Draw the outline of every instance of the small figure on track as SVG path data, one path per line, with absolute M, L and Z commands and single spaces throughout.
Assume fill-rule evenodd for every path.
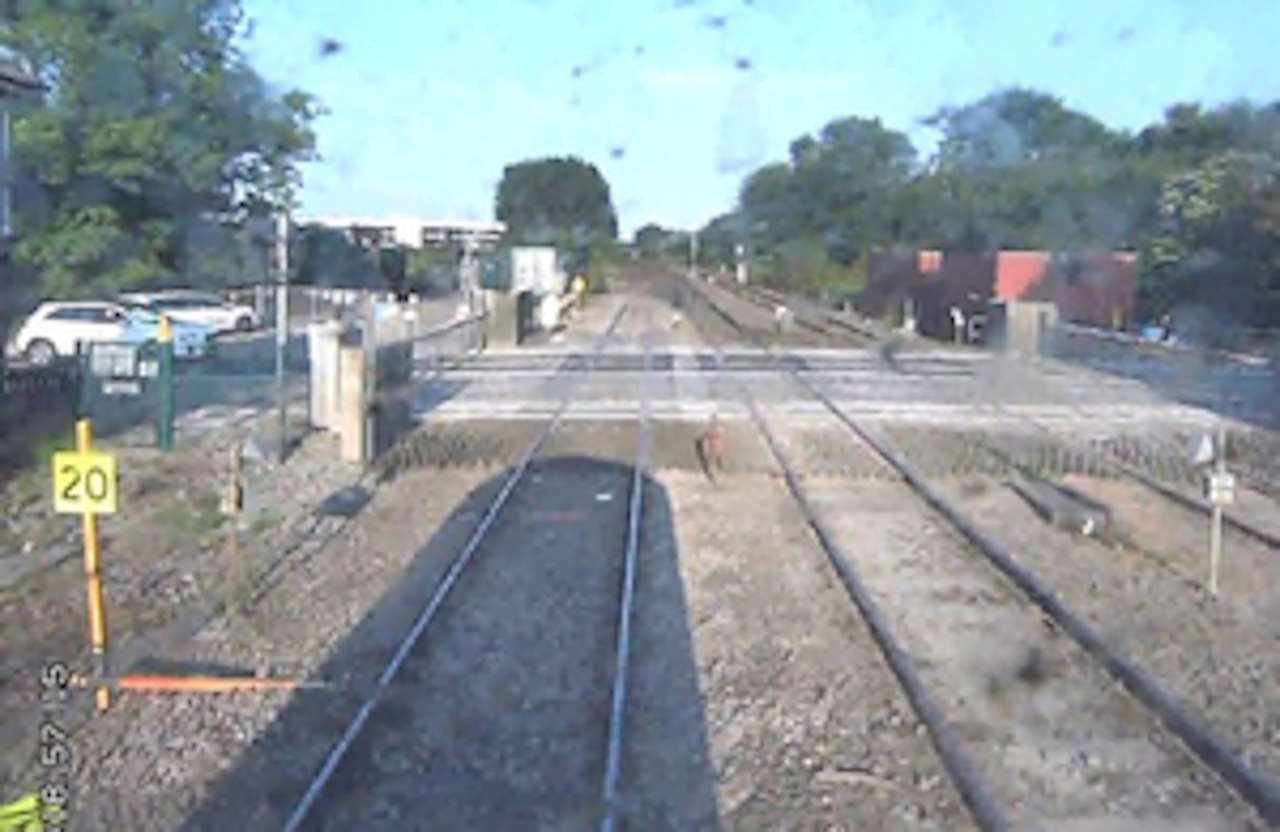
M 894 334 L 880 344 L 879 349 L 879 353 L 881 358 L 888 367 L 894 372 L 901 372 L 901 368 L 898 362 L 897 355 L 904 346 L 904 340 L 899 336 Z
M 708 428 L 695 439 L 695 450 L 704 472 L 710 481 L 717 482 L 714 471 L 724 471 L 727 454 L 727 440 L 722 426 L 719 422 L 717 415 L 713 413 Z

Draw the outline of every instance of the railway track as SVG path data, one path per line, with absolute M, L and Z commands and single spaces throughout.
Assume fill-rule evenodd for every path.
M 1186 494 L 1121 459 L 1112 455 L 1101 458 L 1101 464 L 1112 474 L 1126 478 L 1141 485 L 1150 492 L 1184 509 L 1208 517 L 1212 507 L 1203 499 Z M 837 339 L 843 334 L 857 338 L 860 343 L 868 343 L 875 338 L 874 334 L 832 315 L 824 314 L 819 310 L 806 309 L 806 314 L 797 315 L 797 322 L 808 330 Z M 791 298 L 769 289 L 749 285 L 728 289 L 729 293 L 766 310 L 772 310 L 776 305 L 807 306 L 804 301 Z M 1280 549 L 1280 536 L 1249 521 L 1229 510 L 1224 513 L 1224 522 L 1230 530 L 1273 549 Z M 1014 412 L 1000 405 L 996 397 L 990 396 L 981 403 L 993 407 L 998 415 L 1011 415 L 1023 421 L 1043 435 L 1059 442 L 1061 438 L 1051 427 L 1028 415 Z M 1084 416 L 1072 402 L 1066 401 L 1065 405 Z M 946 381 L 951 375 L 942 373 L 932 376 Z M 899 367 L 915 376 L 919 373 L 906 367 Z M 969 379 L 972 373 L 954 376 Z
M 1184 510 L 1188 510 L 1207 518 L 1212 512 L 1212 506 L 1204 499 L 1190 496 L 1149 474 L 1130 462 L 1118 457 L 1115 448 L 1111 448 L 1108 453 L 1100 458 L 1101 465 L 1114 475 L 1124 477 L 1143 486 L 1146 490 L 1157 495 Z M 1225 510 L 1222 518 L 1228 529 L 1275 550 L 1280 550 L 1280 536 L 1244 519 L 1231 510 Z M 1062 437 L 1053 428 L 1030 416 L 1019 414 L 1020 418 L 1043 436 L 1055 442 L 1063 442 Z M 995 407 L 998 413 L 1004 413 L 1008 410 L 997 403 Z M 1069 402 L 1063 403 L 1078 414 L 1080 410 Z
M 526 448 L 377 679 L 284 822 L 283 829 L 320 828 L 350 829 L 389 824 L 406 828 L 424 823 L 424 818 L 393 817 L 396 805 L 451 805 L 440 814 L 473 829 L 494 824 L 536 825 L 547 809 L 569 815 L 575 827 L 588 819 L 606 831 L 615 828 L 623 783 L 621 767 L 632 640 L 632 620 L 648 441 L 648 418 L 643 405 L 638 419 L 635 458 L 627 472 L 573 459 L 541 460 L 572 392 L 565 389 L 561 405 Z M 461 755 L 498 750 L 529 765 L 512 777 L 531 790 L 546 789 L 548 806 L 515 805 L 498 794 L 465 793 L 473 767 L 484 763 Z M 552 532 L 564 538 L 550 549 L 567 555 L 558 562 L 531 563 L 512 556 L 530 534 L 545 533 L 547 516 L 580 511 L 582 489 L 610 497 L 604 514 Z M 512 604 L 556 608 L 541 619 L 540 632 L 519 631 L 476 614 L 455 590 L 466 581 L 469 593 L 495 593 Z M 590 361 L 626 314 L 623 306 L 590 356 L 567 356 L 565 370 Z M 405 697 L 405 676 L 423 693 L 418 709 L 395 708 Z M 626 542 L 614 562 L 582 556 L 607 549 L 617 537 Z M 532 598 L 529 587 L 544 586 L 548 569 L 564 591 Z M 568 711 L 549 701 L 527 702 L 539 690 L 552 699 L 576 699 L 576 707 Z M 530 680 L 524 692 L 511 689 L 511 667 L 519 667 Z M 544 483 L 537 491 L 537 510 L 519 504 L 531 500 L 529 476 Z M 485 742 L 457 743 L 458 733 L 489 733 Z M 571 789 L 536 782 L 545 770 L 547 779 L 576 784 Z M 582 761 L 597 761 L 593 789 Z M 434 774 L 426 784 L 415 774 L 429 766 Z M 563 739 L 558 748 L 546 748 L 547 735 Z M 611 647 L 611 661 L 600 662 L 599 651 Z M 468 715 L 488 724 L 468 725 Z M 436 714 L 453 715 L 453 721 L 435 719 Z M 521 718 L 531 708 L 539 719 Z M 571 503 L 547 508 L 547 501 Z M 606 634 L 617 633 L 609 646 Z
M 1224 802 L 1223 783 L 1267 825 L 1280 824 L 1280 786 L 1251 767 L 1193 712 L 1058 598 L 1055 591 L 963 516 L 884 440 L 845 413 L 812 379 L 779 367 L 850 433 L 851 452 L 870 454 L 895 471 L 920 508 L 907 519 L 907 530 L 943 526 L 945 539 L 929 549 L 927 559 L 891 548 L 855 559 L 841 542 L 865 538 L 877 515 L 858 510 L 838 494 L 814 495 L 796 474 L 785 450 L 744 387 L 741 392 L 799 508 L 809 522 L 931 738 L 975 822 L 983 829 L 1005 829 L 1016 816 L 1020 826 L 1037 821 L 1022 815 L 1024 801 L 1035 800 L 1037 808 L 1079 817 L 1102 799 L 1147 820 L 1168 814 L 1172 802 L 1200 825 L 1229 827 L 1253 823 L 1234 801 Z M 1021 640 L 1010 677 L 977 684 L 971 679 L 973 658 L 995 648 L 993 633 Z M 901 586 L 916 587 L 933 601 L 927 619 L 879 607 L 878 598 L 906 602 Z M 1051 634 L 1065 633 L 1071 641 L 1053 640 L 1037 632 L 1036 618 L 1052 622 Z M 701 297 L 721 319 L 732 322 L 732 316 L 699 290 Z M 1019 686 L 1039 688 L 1052 679 L 1049 698 L 1017 690 Z M 990 705 L 1012 689 L 1014 711 Z M 1089 748 L 1073 767 L 1069 754 L 1083 746 Z M 1063 743 L 1058 721 L 1072 721 Z M 992 738 L 1009 759 L 992 754 Z M 945 704 L 938 703 L 943 688 L 952 694 Z M 1128 783 L 1107 785 L 1108 775 Z M 1099 685 L 1107 676 L 1115 685 Z M 1105 820 L 1105 808 L 1093 821 Z
M 852 341 L 858 345 L 866 345 L 877 340 L 876 334 L 869 329 L 858 325 L 839 316 L 821 309 L 804 299 L 791 297 L 764 287 L 748 284 L 735 287 L 731 285 L 726 287 L 730 293 L 772 314 L 778 306 L 784 306 L 791 310 L 797 325 L 809 331 L 841 343 Z
M 562 353 L 497 355 L 471 360 L 468 364 L 443 371 L 451 378 L 546 376 L 556 373 L 587 372 L 593 375 L 641 372 L 646 354 L 616 352 L 595 359 L 588 365 L 581 363 L 568 367 L 559 367 Z M 774 373 L 779 365 L 801 372 L 822 374 L 867 375 L 880 370 L 879 359 L 873 355 L 833 354 L 815 350 L 811 352 L 795 351 L 773 359 L 755 352 L 726 352 L 721 355 L 724 373 Z M 918 380 L 939 378 L 966 379 L 972 377 L 976 359 L 927 353 L 917 354 L 898 355 L 903 372 Z M 715 362 L 714 353 L 706 350 L 653 350 L 648 356 L 652 371 L 668 374 L 698 375 Z
M 285 823 L 284 830 L 406 823 L 394 806 L 444 806 L 439 825 L 478 828 L 566 823 L 573 828 L 639 828 L 627 800 L 629 700 L 649 435 L 648 379 L 656 361 L 648 346 L 635 356 L 610 356 L 603 364 L 642 374 L 634 457 L 629 465 L 607 470 L 540 458 L 568 403 L 570 392 L 524 452 Z M 860 424 L 823 392 L 820 376 L 803 364 L 745 362 L 757 374 L 770 366 L 812 397 L 848 435 L 847 451 L 893 471 L 901 482 L 887 507 L 876 496 L 808 483 L 793 465 L 786 435 L 775 428 L 718 348 L 698 352 L 698 364 L 734 383 L 791 496 L 856 608 L 974 823 L 981 829 L 1016 828 L 1053 818 L 1102 822 L 1115 813 L 1146 822 L 1180 816 L 1208 828 L 1245 825 L 1280 822 L 1280 794 L 1152 678 L 1112 647 L 1037 578 L 960 514 L 880 436 Z M 573 513 L 572 505 L 548 505 L 546 495 L 584 489 L 612 496 L 585 534 L 578 525 L 558 531 L 565 551 L 622 551 L 585 569 L 581 557 L 534 565 L 537 578 L 558 574 L 559 591 L 549 593 L 526 565 L 498 563 L 537 530 L 519 519 L 520 512 Z M 545 607 L 537 634 L 495 623 L 466 601 L 471 594 L 505 598 L 512 607 Z M 491 781 L 478 792 L 474 774 L 500 761 L 475 758 L 500 747 L 518 798 Z M 593 353 L 569 355 L 560 369 L 568 385 L 589 372 Z M 570 710 L 505 689 L 512 678 L 528 678 L 527 691 L 548 690 Z M 1005 673 L 974 674 L 975 660 L 1005 649 Z M 522 487 L 530 475 L 544 483 L 535 511 Z M 396 707 L 408 689 L 423 691 L 414 708 Z M 930 614 L 921 617 L 919 597 L 927 598 Z M 992 633 L 1002 633 L 1006 646 L 993 645 Z

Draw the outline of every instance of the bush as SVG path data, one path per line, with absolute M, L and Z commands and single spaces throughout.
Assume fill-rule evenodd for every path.
M 753 265 L 758 282 L 764 282 L 781 290 L 830 297 L 852 297 L 865 285 L 866 273 L 865 255 L 860 255 L 847 264 L 838 262 L 832 258 L 823 242 L 815 238 L 804 238 L 785 242 L 778 246 L 777 252 L 771 257 Z
M 592 245 L 588 254 L 586 275 L 588 283 L 588 291 L 593 294 L 601 294 L 609 291 L 610 274 L 615 271 L 618 258 L 617 246 L 611 242 L 602 242 Z

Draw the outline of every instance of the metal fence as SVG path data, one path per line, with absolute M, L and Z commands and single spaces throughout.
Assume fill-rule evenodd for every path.
M 192 441 L 203 431 L 261 422 L 255 418 L 277 411 L 282 380 L 290 426 L 311 421 L 311 333 L 314 327 L 336 326 L 359 344 L 365 331 L 373 333 L 371 400 L 385 445 L 410 427 L 425 402 L 440 394 L 442 370 L 485 347 L 488 321 L 482 309 L 473 314 L 458 295 L 407 302 L 389 302 L 385 293 L 301 290 L 300 298 L 315 297 L 314 316 L 308 305 L 301 319 L 291 316 L 282 344 L 275 329 L 222 333 L 209 339 L 206 354 L 175 359 L 167 403 L 174 416 L 176 444 Z M 142 343 L 81 343 L 79 354 L 52 367 L 7 367 L 0 393 L 0 431 L 19 452 L 39 440 L 20 431 L 34 423 L 33 414 L 60 411 L 59 425 L 79 415 L 92 418 L 96 435 L 122 444 L 156 445 L 162 410 L 162 388 L 155 342 Z M 277 375 L 277 353 L 283 358 L 282 374 Z
M 403 304 L 390 308 L 375 327 L 374 368 L 371 402 L 374 440 L 369 455 L 375 457 L 386 451 L 411 429 L 420 415 L 440 401 L 456 392 L 456 384 L 445 377 L 446 370 L 485 348 L 487 344 L 489 319 L 482 309 L 477 314 L 457 315 L 451 320 L 437 322 L 415 304 Z
M 349 320 L 359 316 L 368 303 L 390 304 L 400 302 L 412 305 L 436 305 L 460 297 L 456 292 L 430 295 L 410 294 L 402 298 L 385 289 L 371 289 L 291 285 L 286 286 L 288 320 L 293 324 L 337 320 Z M 278 316 L 279 284 L 259 284 L 226 291 L 227 300 L 253 308 L 263 326 L 269 328 L 274 327 Z

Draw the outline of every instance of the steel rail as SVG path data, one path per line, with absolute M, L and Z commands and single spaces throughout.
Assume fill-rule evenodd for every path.
M 846 320 L 807 297 L 802 296 L 796 297 L 786 295 L 780 292 L 758 285 L 754 287 L 755 292 L 774 302 L 786 301 L 807 308 L 807 312 L 827 324 L 858 336 L 866 340 L 875 341 L 878 337 L 874 332 L 850 321 Z
M 1192 497 L 1160 482 L 1139 469 L 1114 456 L 1114 452 L 1104 450 L 1096 453 L 1095 458 L 1105 467 L 1117 474 L 1128 477 L 1144 487 L 1189 510 L 1208 517 L 1212 512 L 1212 506 L 1205 500 Z M 1230 528 L 1272 549 L 1280 549 L 1280 536 L 1254 525 L 1232 513 L 1224 510 L 1223 521 Z M 1056 430 L 1031 416 L 1012 412 L 998 402 L 994 404 L 997 412 L 1010 415 L 1026 422 L 1047 437 L 1058 442 L 1068 442 Z M 1065 400 L 1062 405 L 1080 416 L 1085 417 L 1078 404 Z
M 1182 506 L 1206 516 L 1212 513 L 1212 506 L 1206 501 L 1191 497 L 1163 484 L 1139 470 L 1117 460 L 1103 457 L 1104 462 L 1143 485 Z M 1280 549 L 1280 536 L 1259 528 L 1229 512 L 1223 511 L 1223 520 L 1228 527 L 1273 549 Z
M 613 832 L 617 825 L 618 799 L 631 641 L 631 621 L 634 602 L 641 514 L 643 505 L 644 472 L 647 466 L 649 432 L 648 391 L 649 352 L 646 344 L 644 365 L 645 375 L 641 382 L 638 445 L 632 480 L 627 535 L 617 629 L 616 655 L 603 786 L 604 814 L 600 826 L 601 832 Z
M 282 828 L 283 832 L 296 832 L 304 822 L 336 770 L 391 684 L 395 676 L 469 563 L 536 454 L 556 427 L 569 403 L 569 391 L 565 388 L 559 407 L 523 452 L 515 468 L 508 477 L 459 553 L 452 562 L 427 603 L 379 676 L 373 690 L 365 699 L 286 820 Z M 600 350 L 621 319 L 627 308 L 625 301 L 616 312 L 592 351 L 592 356 Z M 577 355 L 566 356 L 566 363 Z
M 1011 828 L 1004 807 L 992 794 L 920 677 L 913 661 L 895 637 L 882 611 L 858 576 L 835 536 L 817 514 L 794 470 L 748 390 L 739 382 L 742 397 L 783 476 L 788 489 L 867 626 L 874 641 L 903 690 L 914 712 L 924 725 L 947 773 L 979 828 L 991 832 Z
M 1256 809 L 1268 824 L 1280 824 L 1280 784 L 1255 770 L 1205 723 L 1167 691 L 1151 676 L 1110 644 L 1081 617 L 1064 604 L 1050 587 L 999 544 L 981 531 L 931 487 L 891 448 L 862 427 L 807 379 L 796 378 L 854 433 L 884 459 L 928 505 L 940 514 L 995 567 L 1060 626 L 1126 690 L 1153 713 L 1174 736 L 1178 737 L 1191 753 L 1235 790 L 1239 796 Z
M 1115 457 L 1113 451 L 1102 450 L 1093 453 L 1094 457 L 1105 468 L 1120 476 L 1127 477 L 1178 505 L 1203 516 L 1209 516 L 1212 512 L 1212 507 L 1207 501 L 1187 495 L 1163 483 L 1139 469 Z M 1280 549 L 1280 536 L 1252 524 L 1225 510 L 1222 517 L 1226 526 L 1272 549 Z M 1070 442 L 1055 430 L 1034 417 L 1021 413 L 1016 413 L 997 403 L 994 406 L 997 413 L 1007 415 L 1025 422 L 1053 441 L 1063 443 Z M 1062 405 L 1084 418 L 1078 406 L 1065 401 Z
M 1192 497 L 1160 482 L 1139 469 L 1113 456 L 1113 452 L 1104 450 L 1095 457 L 1107 468 L 1123 476 L 1127 476 L 1141 485 L 1186 509 L 1208 516 L 1212 513 L 1212 506 L 1205 500 Z M 1223 520 L 1226 526 L 1272 549 L 1280 549 L 1280 536 L 1254 525 L 1234 514 L 1223 510 Z M 1026 421 L 1055 441 L 1066 441 L 1050 427 L 1025 414 L 1011 414 Z M 1067 401 L 1064 405 L 1079 414 L 1079 407 Z
M 1053 590 L 959 512 L 915 472 L 896 451 L 867 431 L 806 377 L 780 366 L 780 371 L 791 376 L 894 469 L 928 505 L 940 514 L 999 571 L 1071 636 L 1110 676 L 1149 710 L 1204 765 L 1219 776 L 1269 824 L 1280 825 L 1280 784 L 1255 770 L 1196 715 L 1180 703 L 1153 678 L 1107 642 L 1091 626 L 1059 600 Z M 769 355 L 775 354 L 769 347 L 752 338 Z M 704 294 L 704 299 L 715 308 L 715 302 Z
M 779 293 L 748 285 L 742 289 L 725 287 L 727 292 L 766 311 L 772 311 L 771 307 L 780 304 L 787 305 L 792 311 L 798 324 L 809 331 L 831 338 L 842 339 L 856 338 L 865 341 L 875 341 L 875 336 L 849 322 L 841 320 L 825 312 L 814 309 L 806 298 L 793 299 Z

